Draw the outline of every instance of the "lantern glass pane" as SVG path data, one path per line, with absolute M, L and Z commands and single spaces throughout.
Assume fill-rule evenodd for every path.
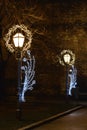
M 13 37 L 13 39 L 15 47 L 23 47 L 24 41 L 24 36 L 20 33 L 16 33 Z
M 66 54 L 65 53 L 64 58 L 65 63 L 69 64 L 70 62 L 71 57 L 70 54 Z

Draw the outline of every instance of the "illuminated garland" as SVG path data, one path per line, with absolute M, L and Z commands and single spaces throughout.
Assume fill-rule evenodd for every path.
M 72 67 L 69 71 L 71 73 L 68 73 L 68 77 L 70 80 L 69 85 L 69 89 L 67 94 L 70 95 L 72 95 L 72 91 L 71 93 L 72 89 L 72 88 L 76 88 L 77 84 L 77 70 L 74 66 L 73 64 Z
M 75 61 L 75 54 L 70 50 L 64 50 L 61 52 L 61 56 L 59 58 L 59 62 L 61 65 L 65 65 L 64 61 L 63 56 L 68 53 L 69 55 L 70 53 L 71 59 L 69 65 L 73 65 Z
M 27 52 L 28 58 L 24 57 L 23 60 L 24 65 L 21 66 L 21 70 L 23 75 L 24 72 L 24 76 L 22 75 L 22 79 L 24 77 L 24 80 L 22 84 L 22 90 L 19 94 L 19 101 L 21 102 L 25 102 L 25 94 L 27 90 L 32 90 L 33 89 L 33 85 L 37 82 L 34 80 L 35 73 L 35 69 L 34 71 L 35 67 L 35 60 L 34 56 L 31 56 L 30 51 L 31 50 L 27 50 Z
M 22 24 L 20 25 L 15 25 L 11 28 L 9 30 L 7 34 L 5 35 L 4 39 L 6 43 L 6 47 L 7 47 L 9 51 L 13 53 L 15 50 L 15 48 L 11 40 L 13 35 L 18 29 L 24 32 L 25 36 L 25 37 L 27 40 L 27 41 L 24 46 L 22 50 L 23 51 L 27 51 L 30 47 L 32 40 L 32 34 L 30 30 L 28 30 L 26 26 Z

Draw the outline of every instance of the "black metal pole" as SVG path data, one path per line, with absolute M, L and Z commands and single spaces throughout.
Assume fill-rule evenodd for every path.
M 66 97 L 68 93 L 68 65 L 66 65 Z
M 21 57 L 18 57 L 17 61 L 18 59 L 18 82 L 17 95 L 17 111 L 16 109 L 17 115 L 17 119 L 20 120 L 22 119 L 22 109 L 20 97 L 21 97 Z
M 68 103 L 68 97 L 69 85 L 69 80 L 68 75 L 68 71 L 69 67 L 68 69 L 68 64 L 66 64 L 66 100 Z

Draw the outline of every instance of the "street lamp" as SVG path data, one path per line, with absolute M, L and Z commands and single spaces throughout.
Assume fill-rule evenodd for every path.
M 69 66 L 70 66 L 74 65 L 75 59 L 75 54 L 70 50 L 63 50 L 60 54 L 59 59 L 59 63 L 64 66 L 66 66 L 66 97 L 68 95 L 69 83 L 68 70 Z
M 69 87 L 68 85 L 69 85 L 68 72 L 68 65 L 70 64 L 71 56 L 69 53 L 65 53 L 63 56 L 63 59 L 66 66 L 66 95 L 68 95 L 68 91 Z
M 6 47 L 7 47 L 10 52 L 15 54 L 15 56 L 18 61 L 18 95 L 17 106 L 18 104 L 17 109 L 18 107 L 17 112 L 17 117 L 20 121 L 21 119 L 21 102 L 22 104 L 21 95 L 22 91 L 21 82 L 21 76 L 22 78 L 21 71 L 21 61 L 25 53 L 30 48 L 32 40 L 32 34 L 30 30 L 28 30 L 28 28 L 23 24 L 19 25 L 15 25 L 9 29 L 7 34 L 6 34 L 4 38 Z
M 15 47 L 17 50 L 15 51 L 17 51 L 16 55 L 17 53 L 16 58 L 18 61 L 18 94 L 17 107 L 18 107 L 16 113 L 17 111 L 16 115 L 17 113 L 17 117 L 20 121 L 21 119 L 21 110 L 22 112 L 21 107 L 21 99 L 20 101 L 21 94 L 20 96 L 21 92 L 21 52 L 22 54 L 21 49 L 23 47 L 24 41 L 25 38 L 23 34 L 19 33 L 16 33 L 13 37 L 13 42 L 15 46 Z

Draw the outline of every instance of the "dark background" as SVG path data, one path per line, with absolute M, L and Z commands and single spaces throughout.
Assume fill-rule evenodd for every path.
M 17 83 L 17 62 L 14 55 L 10 53 L 7 49 L 5 45 L 4 37 L 7 33 L 9 29 L 13 26 L 17 24 L 24 24 L 32 31 L 33 37 L 33 38 L 30 50 L 31 50 L 31 54 L 35 56 L 36 62 L 35 73 L 36 85 L 34 85 L 34 90 L 29 94 L 32 95 L 40 95 L 57 96 L 65 93 L 66 85 L 66 68 L 63 66 L 59 64 L 58 57 L 60 54 L 62 50 L 67 49 L 71 50 L 75 55 L 76 57 L 75 65 L 77 69 L 77 81 L 80 93 L 87 93 L 87 5 L 87 1 L 82 0 L 0 0 L 0 97 L 1 99 L 6 98 L 8 98 L 16 95 Z

